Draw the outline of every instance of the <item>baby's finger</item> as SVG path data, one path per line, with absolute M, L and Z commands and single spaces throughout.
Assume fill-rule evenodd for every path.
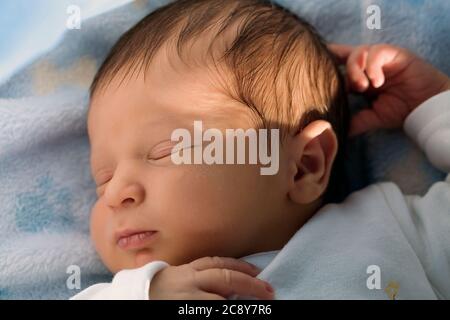
M 408 66 L 416 57 L 405 49 L 386 44 L 379 44 L 370 48 L 367 61 L 366 72 L 374 87 L 377 88 L 381 87 L 385 82 L 387 77 L 397 74 Z
M 369 86 L 369 81 L 364 71 L 366 67 L 368 52 L 368 46 L 360 46 L 354 50 L 348 59 L 347 64 L 347 72 L 349 81 L 351 87 L 357 91 L 362 92 L 366 90 Z
M 339 44 L 330 44 L 329 43 L 328 48 L 337 58 L 339 63 L 344 64 L 346 63 L 348 58 L 354 49 L 354 47 L 349 45 Z
M 190 263 L 191 267 L 198 271 L 209 269 L 228 269 L 238 271 L 247 274 L 251 276 L 257 276 L 261 271 L 260 269 L 253 265 L 245 261 L 228 257 L 220 257 L 214 256 L 216 257 L 204 257 L 196 260 Z
M 366 73 L 372 84 L 373 88 L 378 88 L 382 86 L 385 82 L 385 76 L 383 71 L 383 67 L 387 64 L 393 61 L 398 53 L 398 49 L 392 46 L 382 44 L 372 46 L 369 50 L 367 60 Z
M 224 297 L 228 297 L 234 294 L 242 296 L 247 296 L 254 297 L 258 299 L 266 300 L 273 299 L 274 296 L 273 289 L 267 282 L 240 272 L 226 269 L 210 269 L 198 272 L 197 271 L 195 278 L 196 283 L 194 284 L 200 289 L 209 292 L 218 294 Z

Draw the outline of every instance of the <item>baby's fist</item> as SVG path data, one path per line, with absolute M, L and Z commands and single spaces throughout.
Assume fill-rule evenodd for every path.
M 268 283 L 256 278 L 259 270 L 247 262 L 232 258 L 218 257 L 205 257 L 196 260 L 188 264 L 177 266 L 169 266 L 155 274 L 151 282 L 149 292 L 149 299 L 154 300 L 223 300 L 235 294 L 242 296 L 249 296 L 265 300 L 273 299 L 273 289 Z
M 350 89 L 359 92 L 368 92 L 376 96 L 371 107 L 356 114 L 352 120 L 351 129 L 351 134 L 356 135 L 373 129 L 384 128 L 396 128 L 401 127 L 406 117 L 418 106 L 433 96 L 450 89 L 450 81 L 447 76 L 422 59 L 405 49 L 387 44 L 365 45 L 355 47 L 335 44 L 330 46 L 331 51 L 347 66 L 347 76 Z

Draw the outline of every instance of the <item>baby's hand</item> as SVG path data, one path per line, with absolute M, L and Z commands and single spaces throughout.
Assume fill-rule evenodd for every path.
M 256 277 L 260 270 L 248 263 L 237 259 L 220 257 L 205 257 L 196 260 L 188 264 L 177 266 L 169 266 L 155 274 L 150 285 L 149 296 L 151 300 L 170 300 L 174 299 L 181 300 L 223 300 L 234 294 L 262 299 L 266 300 L 273 299 L 273 289 L 268 283 L 261 280 Z
M 415 108 L 428 99 L 437 94 L 450 89 L 450 81 L 448 77 L 417 56 L 405 49 L 386 44 L 366 45 L 355 47 L 344 45 L 333 44 L 328 47 L 347 67 L 348 82 L 350 89 L 358 92 L 375 93 L 375 98 L 371 108 L 364 109 L 354 116 L 351 123 L 350 135 L 357 135 L 373 129 L 384 128 L 397 128 L 402 126 L 405 119 Z

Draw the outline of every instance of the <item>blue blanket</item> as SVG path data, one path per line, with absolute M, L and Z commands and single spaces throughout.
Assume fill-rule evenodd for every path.
M 80 291 L 67 284 L 73 265 L 79 266 L 82 290 L 95 282 L 111 280 L 111 275 L 101 263 L 89 239 L 89 211 L 95 200 L 95 187 L 89 172 L 89 148 L 85 124 L 88 100 L 88 88 L 97 68 L 119 36 L 152 10 L 169 1 L 157 0 L 133 2 L 82 22 L 81 30 L 67 30 L 61 41 L 49 51 L 30 62 L 7 79 L 0 88 L 0 299 L 43 299 L 48 298 L 65 299 Z M 345 1 L 323 0 L 278 0 L 277 2 L 310 21 L 330 41 L 354 44 L 388 42 L 407 47 L 424 57 L 450 75 L 450 43 L 447 38 L 450 33 L 450 2 L 446 0 L 417 0 L 379 1 L 349 0 Z M 422 193 L 434 181 L 443 177 L 442 173 L 433 169 L 418 150 L 398 131 L 384 131 L 368 135 L 352 142 L 350 179 L 354 190 L 375 181 L 393 180 L 406 192 Z M 370 30 L 366 27 L 367 7 L 371 4 L 378 4 L 381 9 L 381 30 Z M 356 99 L 355 105 L 361 102 Z

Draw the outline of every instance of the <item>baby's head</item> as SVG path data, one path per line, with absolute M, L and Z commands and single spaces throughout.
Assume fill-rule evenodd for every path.
M 338 148 L 346 136 L 348 115 L 344 85 L 333 58 L 320 38 L 308 24 L 279 7 L 262 0 L 182 0 L 153 12 L 120 38 L 99 70 L 92 85 L 88 127 L 91 146 L 92 173 L 97 185 L 98 199 L 91 214 L 91 233 L 95 246 L 103 261 L 112 272 L 138 267 L 154 260 L 163 260 L 173 265 L 183 264 L 204 256 L 227 256 L 237 258 L 257 252 L 281 249 L 292 236 L 321 206 L 325 197 L 338 182 L 339 166 L 333 165 Z M 194 121 L 202 121 L 203 128 L 230 129 L 280 129 L 280 141 L 270 141 L 269 144 L 280 142 L 278 172 L 273 175 L 261 175 L 262 164 L 174 164 L 171 154 L 176 143 L 170 138 L 175 129 L 184 128 L 193 131 Z

